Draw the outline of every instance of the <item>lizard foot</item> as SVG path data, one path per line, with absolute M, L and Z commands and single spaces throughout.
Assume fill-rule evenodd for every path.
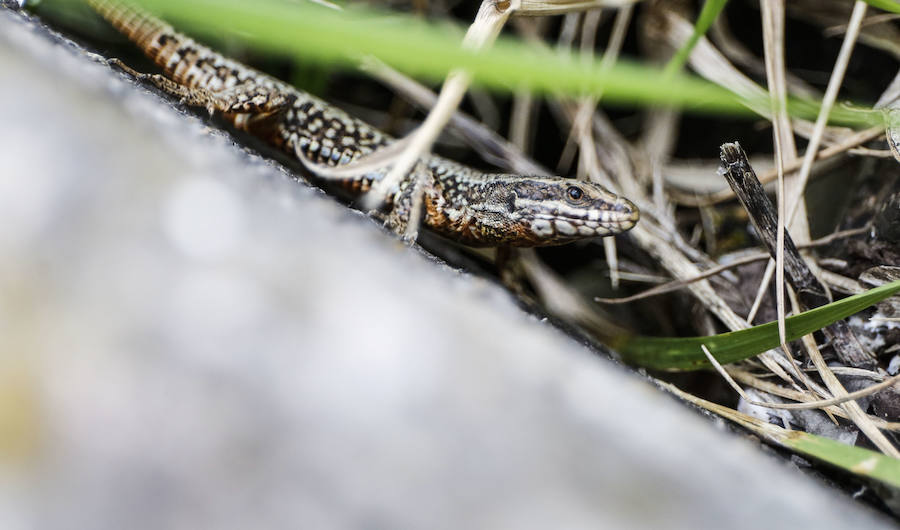
M 418 236 L 418 231 L 424 214 L 424 187 L 428 184 L 427 179 L 431 178 L 431 174 L 422 163 L 418 161 L 407 178 L 401 183 L 400 188 L 393 198 L 391 210 L 386 220 L 386 226 L 399 236 L 408 244 L 414 243 Z
M 177 98 L 186 105 L 206 108 L 211 115 L 217 112 L 229 114 L 273 115 L 287 109 L 293 99 L 274 88 L 262 87 L 255 84 L 240 85 L 221 91 L 213 91 L 199 87 L 188 87 L 160 74 L 150 74 L 137 71 L 118 59 L 112 58 L 107 61 L 110 66 L 120 69 L 141 82 L 149 82 L 165 93 Z

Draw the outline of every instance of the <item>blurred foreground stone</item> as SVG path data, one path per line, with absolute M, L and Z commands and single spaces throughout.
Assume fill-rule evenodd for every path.
M 522 311 L 495 285 L 439 267 L 380 231 L 374 223 L 289 178 L 281 169 L 244 152 L 228 139 L 21 18 L 0 8 L 0 485 L 0 528 L 225 529 L 268 528 L 878 528 L 888 523 L 734 437 Z

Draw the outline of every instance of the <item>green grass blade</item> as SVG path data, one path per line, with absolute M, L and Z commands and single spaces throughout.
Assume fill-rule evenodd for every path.
M 764 108 L 769 101 L 746 102 L 724 88 L 695 76 L 677 72 L 669 77 L 659 68 L 621 59 L 612 68 L 604 68 L 598 59 L 573 53 L 563 53 L 502 36 L 490 49 L 475 53 L 459 47 L 465 28 L 457 24 L 428 22 L 410 15 L 353 8 L 336 11 L 306 2 L 287 2 L 283 0 L 191 0 L 138 0 L 180 27 L 186 27 L 212 41 L 235 37 L 262 51 L 330 65 L 352 67 L 363 55 L 372 55 L 408 74 L 437 81 L 456 68 L 465 68 L 472 72 L 476 83 L 495 89 L 513 92 L 524 87 L 536 92 L 571 96 L 602 95 L 605 102 L 630 105 L 675 107 L 694 112 L 752 116 L 747 107 L 749 102 Z M 852 118 L 841 117 L 841 123 L 871 123 L 872 117 L 864 112 L 851 112 Z M 74 0 L 52 0 L 56 3 Z
M 619 338 L 609 345 L 621 354 L 623 360 L 629 363 L 657 370 L 692 370 L 708 368 L 709 364 L 700 347 L 705 344 L 720 363 L 725 364 L 749 358 L 779 345 L 777 322 L 770 322 L 753 328 L 706 337 L 666 338 L 636 336 Z M 865 308 L 900 292 L 900 281 L 896 281 L 788 318 L 785 322 L 788 340 L 794 340 L 853 314 Z
M 677 52 L 667 64 L 664 71 L 666 75 L 672 75 L 681 70 L 683 66 L 686 62 L 691 52 L 701 37 L 705 35 L 709 28 L 718 16 L 729 0 L 706 0 L 697 21 L 694 26 L 694 30 L 690 38 Z
M 460 48 L 464 27 L 448 23 L 431 23 L 404 14 L 355 9 L 335 11 L 308 3 L 291 4 L 269 0 L 199 0 L 188 2 L 169 0 L 141 0 L 167 18 L 189 24 L 199 30 L 227 31 L 264 50 L 315 60 L 352 64 L 363 54 L 373 55 L 390 65 L 412 75 L 440 81 L 453 68 L 463 67 L 471 71 L 478 83 L 505 90 L 517 90 L 524 86 L 539 92 L 558 92 L 570 94 L 603 94 L 604 100 L 645 105 L 671 105 L 714 112 L 747 113 L 745 107 L 733 93 L 699 78 L 683 75 L 673 77 L 667 86 L 661 86 L 662 70 L 622 60 L 606 73 L 597 59 L 586 61 L 576 54 L 564 54 L 548 49 L 541 49 L 516 39 L 500 38 L 491 49 L 477 53 Z
M 863 0 L 869 5 L 886 11 L 896 13 L 900 13 L 900 2 L 893 0 Z
M 843 444 L 834 440 L 811 434 L 797 431 L 784 431 L 776 440 L 784 446 L 798 452 L 841 468 L 851 473 L 880 481 L 894 488 L 900 488 L 900 460 L 867 449 Z

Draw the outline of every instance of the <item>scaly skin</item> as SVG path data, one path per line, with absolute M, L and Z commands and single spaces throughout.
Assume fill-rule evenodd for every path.
M 140 75 L 191 105 L 197 105 L 222 114 L 237 127 L 260 137 L 305 163 L 315 173 L 315 165 L 335 167 L 346 165 L 389 145 L 395 140 L 377 129 L 294 87 L 218 54 L 178 32 L 164 22 L 128 4 L 117 0 L 87 0 L 89 5 L 137 45 L 162 69 L 166 77 Z M 577 240 L 620 233 L 632 228 L 640 217 L 634 204 L 595 184 L 558 177 L 543 177 L 484 173 L 437 156 L 423 156 L 418 166 L 423 181 L 425 226 L 446 237 L 471 246 L 512 246 L 523 247 L 558 245 Z M 389 200 L 393 213 L 388 219 L 394 229 L 400 232 L 410 217 L 413 178 L 408 176 Z M 359 175 L 322 177 L 334 180 L 352 193 L 364 193 L 388 171 L 384 169 Z

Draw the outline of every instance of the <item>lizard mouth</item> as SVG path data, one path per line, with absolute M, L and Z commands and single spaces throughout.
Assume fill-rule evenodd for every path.
M 638 221 L 640 216 L 639 211 L 635 205 L 626 199 L 620 197 L 613 203 L 604 203 L 601 207 L 585 209 L 583 213 L 577 215 L 556 213 L 557 214 L 537 214 L 532 224 L 532 231 L 540 237 L 552 240 L 575 238 L 598 237 L 613 235 L 624 232 L 634 227 Z

